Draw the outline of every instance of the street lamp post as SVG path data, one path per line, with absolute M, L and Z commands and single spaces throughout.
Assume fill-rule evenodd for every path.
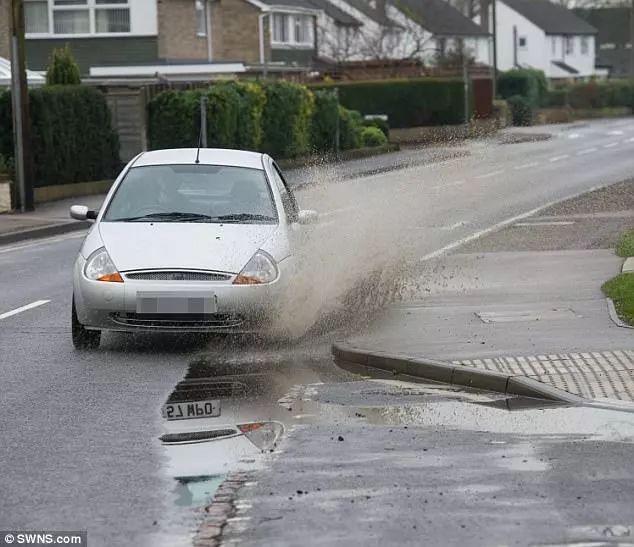
M 33 181 L 33 168 L 30 123 L 28 99 L 28 85 L 25 67 L 25 30 L 23 0 L 12 0 L 11 7 L 11 56 L 12 100 L 15 172 L 19 191 L 19 207 L 22 212 L 34 210 Z

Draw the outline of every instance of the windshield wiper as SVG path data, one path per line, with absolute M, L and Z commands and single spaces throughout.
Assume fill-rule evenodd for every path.
M 175 222 L 180 221 L 211 221 L 215 218 L 204 214 L 185 212 L 161 212 L 159 213 L 154 213 L 133 217 L 112 219 L 112 221 L 129 222 L 151 219 L 170 222 L 171 221 Z
M 266 215 L 247 213 L 237 213 L 233 214 L 230 214 L 213 217 L 214 221 L 264 221 L 268 222 L 275 221 L 276 218 Z

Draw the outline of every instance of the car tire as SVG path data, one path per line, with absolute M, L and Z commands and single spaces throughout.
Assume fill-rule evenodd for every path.
M 72 305 L 72 319 L 71 321 L 72 337 L 73 346 L 77 349 L 82 350 L 99 348 L 101 336 L 101 331 L 97 330 L 88 330 L 79 322 L 76 311 L 75 303 L 73 298 Z

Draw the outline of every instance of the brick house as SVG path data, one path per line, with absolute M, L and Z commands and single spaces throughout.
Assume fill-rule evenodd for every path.
M 121 75 L 126 75 L 126 67 L 158 68 L 155 72 L 162 72 L 161 67 L 169 67 L 165 74 L 174 74 L 180 65 L 190 65 L 190 71 L 199 72 L 197 65 L 242 64 L 256 68 L 265 63 L 272 69 L 279 65 L 310 66 L 315 50 L 315 19 L 320 10 L 305 0 L 154 0 L 25 0 L 27 63 L 31 70 L 45 70 L 53 48 L 69 45 L 84 75 L 89 74 L 92 67 L 104 68 L 103 72 L 114 76 L 116 67 L 122 67 Z M 0 0 L 0 4 L 11 0 Z

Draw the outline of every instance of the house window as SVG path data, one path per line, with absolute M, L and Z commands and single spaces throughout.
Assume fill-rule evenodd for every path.
M 275 42 L 284 43 L 289 42 L 288 29 L 288 22 L 289 16 L 285 14 L 273 14 L 273 41 Z
M 581 36 L 581 54 L 586 56 L 589 52 L 589 39 L 587 36 L 583 36 L 582 38 Z
M 521 48 L 526 48 L 527 46 L 527 38 L 522 36 L 518 38 L 518 46 Z
M 207 36 L 207 0 L 195 0 L 196 13 L 197 29 L 197 36 Z
M 25 0 L 25 18 L 26 34 L 62 35 L 126 33 L 131 32 L 129 0 Z
M 551 52 L 552 56 L 556 56 L 557 52 L 557 38 L 553 36 L 552 38 L 551 36 Z
M 293 14 L 275 13 L 272 17 L 273 25 L 272 42 L 277 44 L 300 45 L 312 45 L 313 41 L 313 33 L 312 16 L 301 14 Z
M 25 0 L 24 4 L 26 32 L 30 34 L 45 34 L 49 33 L 49 21 L 48 0 Z
M 568 55 L 574 54 L 574 37 L 568 36 L 566 36 L 565 41 L 565 53 Z

